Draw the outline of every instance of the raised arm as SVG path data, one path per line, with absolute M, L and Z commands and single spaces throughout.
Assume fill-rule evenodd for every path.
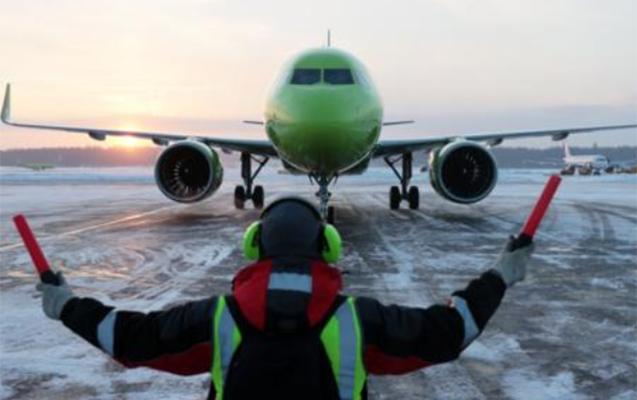
M 434 305 L 426 309 L 382 304 L 376 300 L 368 298 L 358 298 L 355 302 L 364 334 L 364 362 L 368 372 L 372 374 L 402 374 L 432 365 L 454 360 L 481 333 L 501 302 L 507 288 L 524 278 L 526 265 L 533 250 L 533 244 L 514 251 L 504 250 L 491 269 L 469 283 L 465 289 L 454 292 L 447 305 Z
M 102 350 L 124 366 L 131 368 L 146 367 L 181 375 L 192 375 L 210 372 L 211 362 L 212 319 L 216 298 L 187 303 L 167 310 L 147 313 L 119 310 L 103 304 L 95 299 L 75 297 L 64 281 L 61 286 L 39 285 L 39 289 L 43 292 L 43 304 L 45 312 L 51 319 L 59 319 L 71 330 L 96 347 Z

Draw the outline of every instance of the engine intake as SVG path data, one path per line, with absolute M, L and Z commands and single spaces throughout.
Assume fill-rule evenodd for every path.
M 164 150 L 158 159 L 155 168 L 155 178 L 159 188 L 165 196 L 174 201 L 184 203 L 191 203 L 200 201 L 212 195 L 221 185 L 223 178 L 223 170 L 217 153 L 205 144 L 194 140 L 186 140 L 175 143 Z
M 443 197 L 454 202 L 464 204 L 471 204 L 482 200 L 488 196 L 495 186 L 497 181 L 497 164 L 491 153 L 481 144 L 464 140 L 451 143 L 433 152 L 430 159 L 430 180 L 435 191 Z

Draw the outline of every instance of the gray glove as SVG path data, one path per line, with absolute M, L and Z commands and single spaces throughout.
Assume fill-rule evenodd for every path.
M 38 283 L 36 286 L 36 290 L 42 292 L 43 295 L 42 300 L 43 310 L 46 316 L 54 320 L 60 320 L 63 309 L 67 302 L 72 298 L 76 297 L 67 284 L 62 273 L 58 272 L 57 274 L 60 285 L 58 286 L 50 284 Z
M 511 236 L 500 254 L 493 267 L 500 275 L 504 281 L 507 287 L 512 287 L 515 283 L 524 280 L 526 273 L 526 267 L 530 259 L 535 247 L 535 243 L 531 243 L 523 247 L 516 249 L 514 245 L 516 238 Z

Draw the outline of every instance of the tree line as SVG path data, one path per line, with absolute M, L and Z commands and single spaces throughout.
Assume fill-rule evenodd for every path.
M 153 166 L 163 148 L 157 147 L 121 148 L 85 147 L 76 147 L 74 148 L 52 148 L 14 149 L 0 151 L 0 166 L 19 166 L 27 164 L 48 164 L 58 167 L 118 167 Z M 517 147 L 497 147 L 493 149 L 493 153 L 497 160 L 500 167 L 507 168 L 550 168 L 561 165 L 564 154 L 562 146 L 542 149 Z M 589 154 L 599 154 L 604 155 L 614 161 L 632 161 L 637 160 L 637 147 L 630 146 L 616 147 L 593 147 L 571 147 L 572 155 Z M 238 166 L 239 153 L 228 155 L 220 152 L 223 164 L 229 167 Z M 421 153 L 416 155 L 416 160 L 424 162 L 426 155 Z M 376 160 L 375 165 L 379 165 L 383 160 Z

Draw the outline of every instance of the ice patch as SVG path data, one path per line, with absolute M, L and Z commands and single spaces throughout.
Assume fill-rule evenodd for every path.
M 0 383 L 0 398 L 5 399 L 9 398 L 13 396 L 15 392 L 10 388 Z
M 629 282 L 626 282 L 619 278 L 608 279 L 596 278 L 591 278 L 589 281 L 590 285 L 594 287 L 598 287 L 612 289 L 620 290 L 621 289 L 625 289 L 629 284 Z
M 472 343 L 463 353 L 462 357 L 469 359 L 477 359 L 482 361 L 495 362 L 506 360 L 511 358 L 515 354 L 521 352 L 519 342 L 511 337 L 501 334 L 497 334 L 487 338 L 482 338 Z
M 578 393 L 575 393 L 575 383 L 573 373 L 566 371 L 558 374 L 554 376 L 545 378 L 530 370 L 525 371 L 513 371 L 506 374 L 503 383 L 506 392 L 512 399 L 535 400 L 560 400 L 564 399 L 575 400 L 583 400 L 588 398 Z
M 631 392 L 626 392 L 616 396 L 613 397 L 609 400 L 635 400 L 633 399 L 637 398 L 637 393 L 634 391 L 629 391 Z

